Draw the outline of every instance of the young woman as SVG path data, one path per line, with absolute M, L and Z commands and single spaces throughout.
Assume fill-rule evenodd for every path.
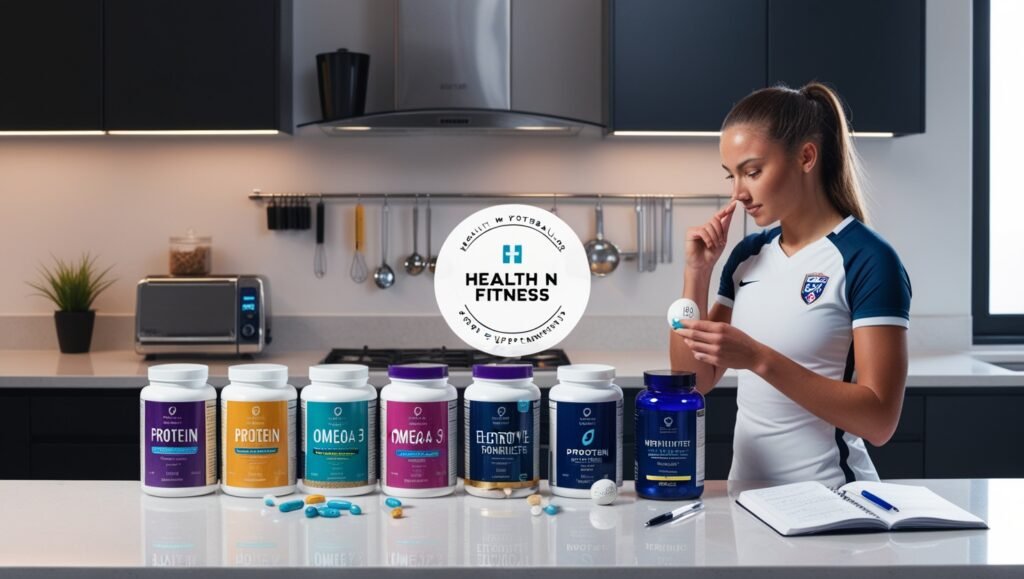
M 719 152 L 732 187 L 732 202 L 703 225 L 687 230 L 683 296 L 696 301 L 702 314 L 706 312 L 712 271 L 726 246 L 730 222 L 740 206 L 762 228 L 778 221 L 778 226 L 747 236 L 734 248 L 724 266 L 715 304 L 703 320 L 690 322 L 671 336 L 670 353 L 672 369 L 694 371 L 702 394 L 711 390 L 727 368 L 738 369 L 738 409 L 730 480 L 815 481 L 836 485 L 855 480 L 879 480 L 863 441 L 879 446 L 890 439 L 900 417 L 908 361 L 906 331 L 909 326 L 910 280 L 894 249 L 866 225 L 858 188 L 856 159 L 841 102 L 828 87 L 813 82 L 799 90 L 779 87 L 756 91 L 737 104 L 724 121 Z

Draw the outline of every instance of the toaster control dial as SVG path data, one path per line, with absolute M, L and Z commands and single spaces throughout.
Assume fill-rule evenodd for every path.
M 252 324 L 244 324 L 241 328 L 241 333 L 243 337 L 248 338 L 252 338 L 256 333 L 256 327 Z

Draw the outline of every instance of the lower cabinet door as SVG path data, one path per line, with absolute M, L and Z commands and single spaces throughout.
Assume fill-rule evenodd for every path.
M 891 442 L 881 447 L 867 446 L 869 454 L 881 479 L 912 478 L 924 478 L 924 444 L 920 442 Z
M 78 480 L 138 480 L 140 475 L 140 453 L 138 444 L 126 443 L 34 443 L 31 447 L 31 479 Z
M 936 395 L 927 397 L 926 414 L 926 430 L 925 475 L 929 478 L 1024 478 L 1024 427 L 1024 395 L 993 395 Z

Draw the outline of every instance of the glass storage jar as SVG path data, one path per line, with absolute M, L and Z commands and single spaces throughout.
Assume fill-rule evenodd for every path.
M 212 260 L 212 236 L 198 236 L 190 229 L 186 236 L 170 236 L 169 265 L 170 274 L 175 276 L 202 275 L 210 275 Z

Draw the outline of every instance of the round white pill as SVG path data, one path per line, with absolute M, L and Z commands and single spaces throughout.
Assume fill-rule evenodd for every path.
M 542 507 L 539 505 L 532 505 L 530 511 L 532 516 L 540 516 L 542 513 Z
M 614 481 L 607 479 L 601 479 L 593 483 L 590 490 L 591 497 L 594 502 L 599 505 L 609 505 L 613 503 L 617 496 L 617 487 Z
M 696 302 L 687 298 L 680 298 L 673 302 L 669 307 L 667 313 L 667 321 L 672 329 L 681 329 L 684 325 L 686 320 L 700 320 L 700 313 Z

